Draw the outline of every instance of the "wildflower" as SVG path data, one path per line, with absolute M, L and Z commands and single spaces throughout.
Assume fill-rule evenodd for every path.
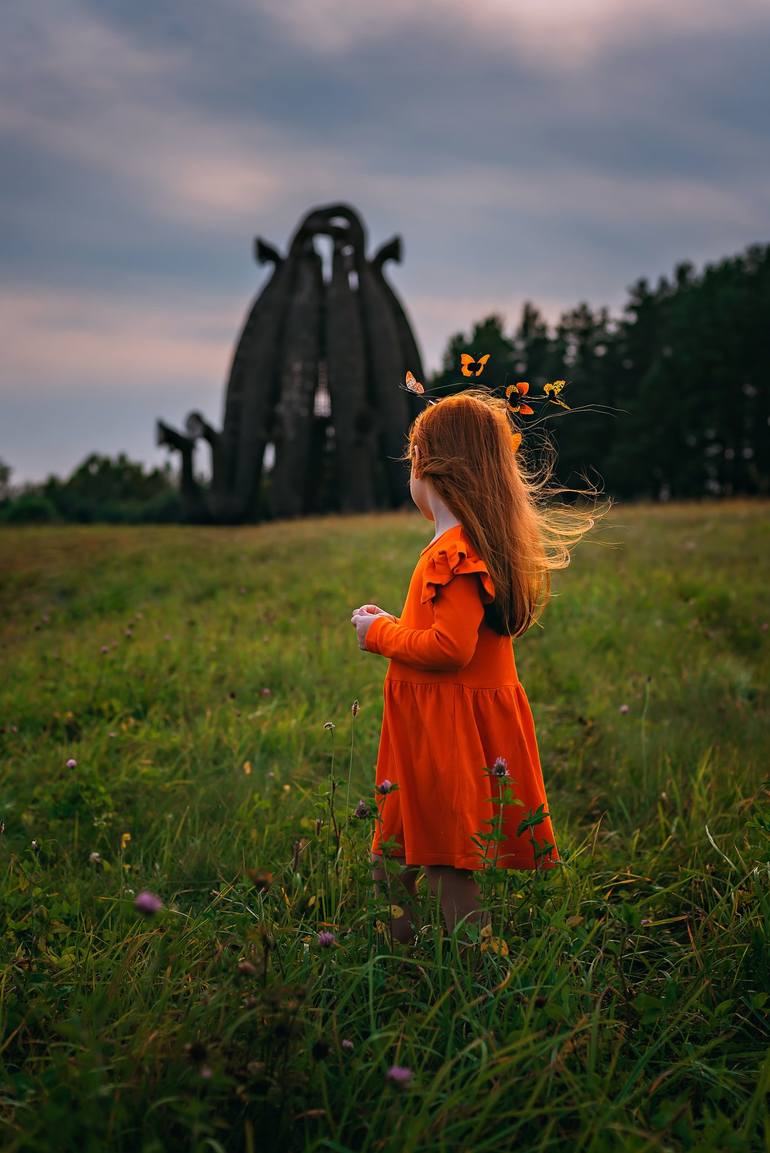
M 37 851 L 39 849 L 39 845 L 37 841 L 38 840 L 33 839 L 31 842 L 31 847 L 33 851 Z
M 336 940 L 336 937 L 334 933 L 325 930 L 318 933 L 318 945 L 323 948 L 328 948 L 335 944 Z
M 105 644 L 103 644 L 100 649 L 101 654 L 105 654 L 109 652 L 109 646 Z
M 136 897 L 134 903 L 136 909 L 146 915 L 153 915 L 159 911 L 163 906 L 163 902 L 154 894 L 148 890 L 142 890 Z
M 362 799 L 358 803 L 354 812 L 354 817 L 361 819 L 366 819 L 372 814 L 367 803 Z
M 69 758 L 66 762 L 66 767 L 73 770 L 77 765 L 77 761 L 73 758 Z
M 242 768 L 245 775 L 250 775 L 252 772 L 252 766 L 251 762 L 247 760 L 243 764 Z
M 377 791 L 384 795 L 389 793 L 393 789 L 393 784 L 390 780 L 386 778 L 380 784 L 376 786 Z
M 125 636 L 129 638 L 133 636 L 133 632 L 132 632 L 131 628 L 126 628 L 124 631 Z
M 358 699 L 355 699 L 351 706 L 351 713 L 354 718 L 357 716 L 360 710 L 360 707 Z
M 620 714 L 625 715 L 630 711 L 628 704 L 624 703 L 619 706 L 619 710 Z
M 128 844 L 131 840 L 131 832 L 124 832 L 121 836 L 120 847 L 121 851 L 125 850 Z
M 324 730 L 334 731 L 336 727 L 334 723 L 330 721 L 326 721 L 323 726 Z
M 263 687 L 260 694 L 264 697 L 272 695 L 272 690 L 268 687 Z
M 493 766 L 492 773 L 497 777 L 505 777 L 510 775 L 507 766 L 507 759 L 499 755 L 496 759 Z
M 348 1039 L 343 1039 L 341 1043 L 342 1048 L 347 1051 L 352 1051 L 354 1048 L 353 1042 Z
M 89 862 L 96 864 L 101 862 L 101 857 L 99 852 L 94 851 L 89 854 Z
M 258 971 L 254 965 L 249 960 L 244 960 L 239 962 L 237 968 L 239 973 L 246 975 L 256 975 Z
M 388 1079 L 399 1085 L 405 1085 L 411 1080 L 412 1072 L 408 1067 L 393 1065 L 388 1070 L 386 1075 Z

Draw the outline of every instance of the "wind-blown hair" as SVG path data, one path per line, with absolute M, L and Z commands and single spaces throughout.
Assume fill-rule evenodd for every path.
M 600 491 L 592 486 L 582 491 L 549 484 L 553 474 L 555 454 L 549 441 L 550 455 L 540 468 L 530 469 L 522 456 L 522 448 L 514 452 L 513 430 L 505 399 L 481 388 L 469 388 L 426 405 L 410 426 L 408 449 L 400 459 L 410 461 L 416 479 L 427 479 L 462 524 L 470 541 L 487 566 L 496 590 L 495 601 L 484 607 L 487 623 L 501 635 L 519 636 L 526 632 L 542 613 L 551 595 L 551 571 L 569 566 L 572 548 L 610 508 L 610 502 L 589 508 L 552 502 L 552 497 L 567 493 L 596 498 Z

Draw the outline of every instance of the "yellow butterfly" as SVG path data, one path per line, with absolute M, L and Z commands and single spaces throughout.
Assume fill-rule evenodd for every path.
M 422 383 L 416 380 L 415 375 L 410 371 L 406 371 L 405 386 L 410 391 L 419 394 L 424 394 L 424 387 Z
M 566 404 L 563 400 L 559 399 L 558 394 L 562 391 L 566 384 L 566 380 L 557 380 L 544 385 L 544 392 L 548 399 L 566 409 L 570 410 L 570 406 Z
M 479 358 L 477 363 L 473 356 L 467 353 L 461 353 L 461 372 L 465 377 L 475 376 L 477 377 L 481 375 L 487 363 L 490 358 L 490 354 L 486 354 Z M 477 365 L 476 372 L 471 369 Z

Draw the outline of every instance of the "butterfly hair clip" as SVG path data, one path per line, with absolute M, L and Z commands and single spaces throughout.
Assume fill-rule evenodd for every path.
M 476 361 L 472 355 L 468 353 L 461 353 L 461 366 L 460 370 L 463 376 L 468 377 L 472 376 L 477 377 L 481 376 L 486 365 L 490 358 L 490 354 L 486 354 L 482 356 Z
M 520 381 L 504 386 L 504 395 L 509 416 L 516 417 L 534 415 L 535 411 L 530 402 L 535 401 L 551 402 L 568 411 L 573 411 L 560 395 L 567 384 L 565 380 L 555 380 L 544 385 L 542 394 L 534 395 L 529 392 L 529 381 Z M 483 354 L 477 358 L 472 353 L 462 352 L 460 359 L 460 373 L 467 378 L 477 378 L 482 375 L 490 359 L 490 354 Z M 425 387 L 411 371 L 406 371 L 404 382 L 399 386 L 410 393 L 423 397 L 431 404 L 437 403 L 427 397 Z M 513 452 L 517 451 L 522 441 L 522 433 L 514 426 L 511 431 Z M 534 424 L 540 423 L 541 418 Z

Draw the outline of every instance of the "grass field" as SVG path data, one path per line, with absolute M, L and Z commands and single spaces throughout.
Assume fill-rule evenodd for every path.
M 515 643 L 518 667 L 535 716 L 549 806 L 563 867 L 542 874 L 489 870 L 480 879 L 496 938 L 491 948 L 464 925 L 451 937 L 421 881 L 422 934 L 414 948 L 390 942 L 388 898 L 373 893 L 368 853 L 373 822 L 351 815 L 360 799 L 371 801 L 386 660 L 359 650 L 349 614 L 367 600 L 399 613 L 417 555 L 433 531 L 417 514 L 323 518 L 242 528 L 28 527 L 0 532 L 2 675 L 0 703 L 0 1141 L 11 1151 L 429 1151 L 769 1150 L 770 1080 L 770 504 L 736 502 L 616 509 L 558 577 L 542 623 Z M 156 912 L 137 910 L 134 898 L 147 889 L 163 903 Z

